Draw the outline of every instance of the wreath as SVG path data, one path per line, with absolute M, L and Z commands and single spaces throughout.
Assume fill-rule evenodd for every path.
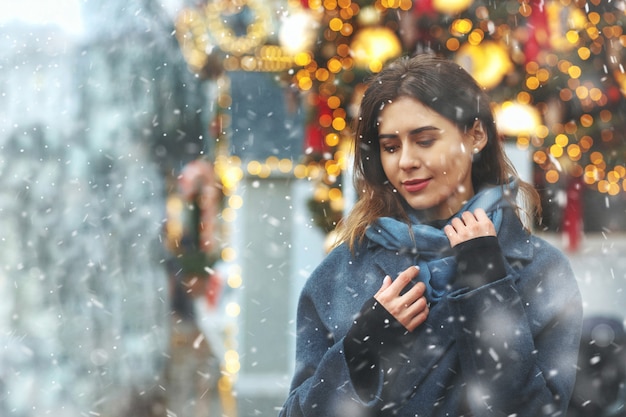
M 207 4 L 205 11 L 207 19 L 207 30 L 218 46 L 222 51 L 232 53 L 236 55 L 241 55 L 249 52 L 264 42 L 270 32 L 270 14 L 267 8 L 262 5 L 260 1 L 256 0 L 240 0 L 237 8 L 240 14 L 247 8 L 253 13 L 253 21 L 246 25 L 246 31 L 245 35 L 237 36 L 232 28 L 227 25 L 224 18 L 224 13 L 231 2 L 221 1 Z

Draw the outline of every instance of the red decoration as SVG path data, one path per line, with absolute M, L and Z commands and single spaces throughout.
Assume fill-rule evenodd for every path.
M 323 117 L 327 117 L 332 118 L 332 110 L 328 105 L 326 99 L 322 97 L 318 97 L 316 101 L 316 105 L 312 112 L 312 119 L 306 127 L 305 148 L 305 154 L 310 155 L 323 154 L 328 151 L 328 147 L 325 142 L 326 130 L 320 123 L 320 119 Z
M 536 61 L 541 51 L 549 48 L 549 37 L 548 21 L 545 6 L 545 0 L 531 0 L 530 7 L 532 8 L 530 16 L 528 18 L 528 27 L 530 31 L 529 37 L 524 47 L 526 62 Z
M 582 197 L 582 181 L 578 178 L 572 178 L 568 184 L 566 192 L 566 203 L 562 223 L 562 232 L 566 247 L 569 251 L 574 252 L 578 250 L 583 232 L 583 220 Z
M 223 280 L 221 276 L 215 271 L 213 271 L 208 280 L 205 286 L 205 295 L 208 305 L 210 309 L 214 309 L 217 307 L 220 295 L 221 295 L 223 287 Z
M 416 0 L 413 5 L 412 9 L 414 14 L 420 17 L 426 15 L 436 15 L 437 11 L 433 8 L 432 0 Z
M 199 237 L 198 242 L 200 250 L 209 254 L 213 246 L 213 238 L 220 194 L 217 184 L 213 166 L 208 160 L 202 159 L 197 159 L 187 164 L 183 169 L 178 179 L 178 184 L 181 195 L 186 201 L 191 202 L 196 200 L 200 211 Z

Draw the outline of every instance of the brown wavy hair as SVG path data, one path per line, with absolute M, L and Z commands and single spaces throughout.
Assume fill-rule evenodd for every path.
M 401 196 L 390 186 L 382 167 L 378 137 L 379 115 L 384 105 L 400 97 L 409 97 L 417 100 L 454 123 L 462 132 L 467 131 L 477 120 L 481 122 L 489 140 L 472 165 L 472 181 L 475 191 L 488 184 L 502 185 L 509 182 L 512 177 L 516 178 L 520 186 L 520 194 L 524 202 L 523 206 L 531 208 L 532 212 L 528 214 L 529 218 L 540 214 L 540 202 L 538 194 L 533 186 L 520 180 L 512 164 L 505 154 L 501 137 L 497 131 L 489 97 L 468 72 L 452 61 L 429 54 L 421 54 L 411 58 L 403 57 L 389 64 L 369 82 L 361 101 L 359 115 L 355 122 L 354 155 L 354 185 L 357 191 L 357 200 L 349 215 L 339 224 L 337 243 L 347 242 L 351 249 L 362 239 L 368 226 L 381 217 L 392 217 L 408 221 Z M 520 217 L 520 207 L 516 212 Z

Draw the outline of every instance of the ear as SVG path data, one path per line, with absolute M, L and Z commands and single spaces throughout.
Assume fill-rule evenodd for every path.
M 474 150 L 478 150 L 478 152 L 482 151 L 485 146 L 487 145 L 488 141 L 488 137 L 487 133 L 484 128 L 483 124 L 480 120 L 476 120 L 471 128 L 468 133 L 472 136 L 472 146 Z

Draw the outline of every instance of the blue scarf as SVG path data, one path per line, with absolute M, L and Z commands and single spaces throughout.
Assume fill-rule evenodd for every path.
M 491 186 L 482 189 L 477 193 L 451 218 L 440 228 L 420 222 L 414 213 L 408 214 L 412 224 L 389 217 L 381 217 L 366 230 L 366 235 L 373 244 L 402 253 L 414 254 L 416 263 L 420 268 L 418 279 L 426 284 L 426 296 L 429 302 L 436 303 L 443 297 L 455 276 L 456 268 L 455 256 L 451 254 L 449 241 L 443 230 L 443 226 L 466 211 L 473 211 L 478 208 L 484 209 L 498 232 L 502 223 L 503 209 L 511 206 L 510 201 L 514 201 L 517 194 L 518 186 L 514 180 L 503 186 Z

